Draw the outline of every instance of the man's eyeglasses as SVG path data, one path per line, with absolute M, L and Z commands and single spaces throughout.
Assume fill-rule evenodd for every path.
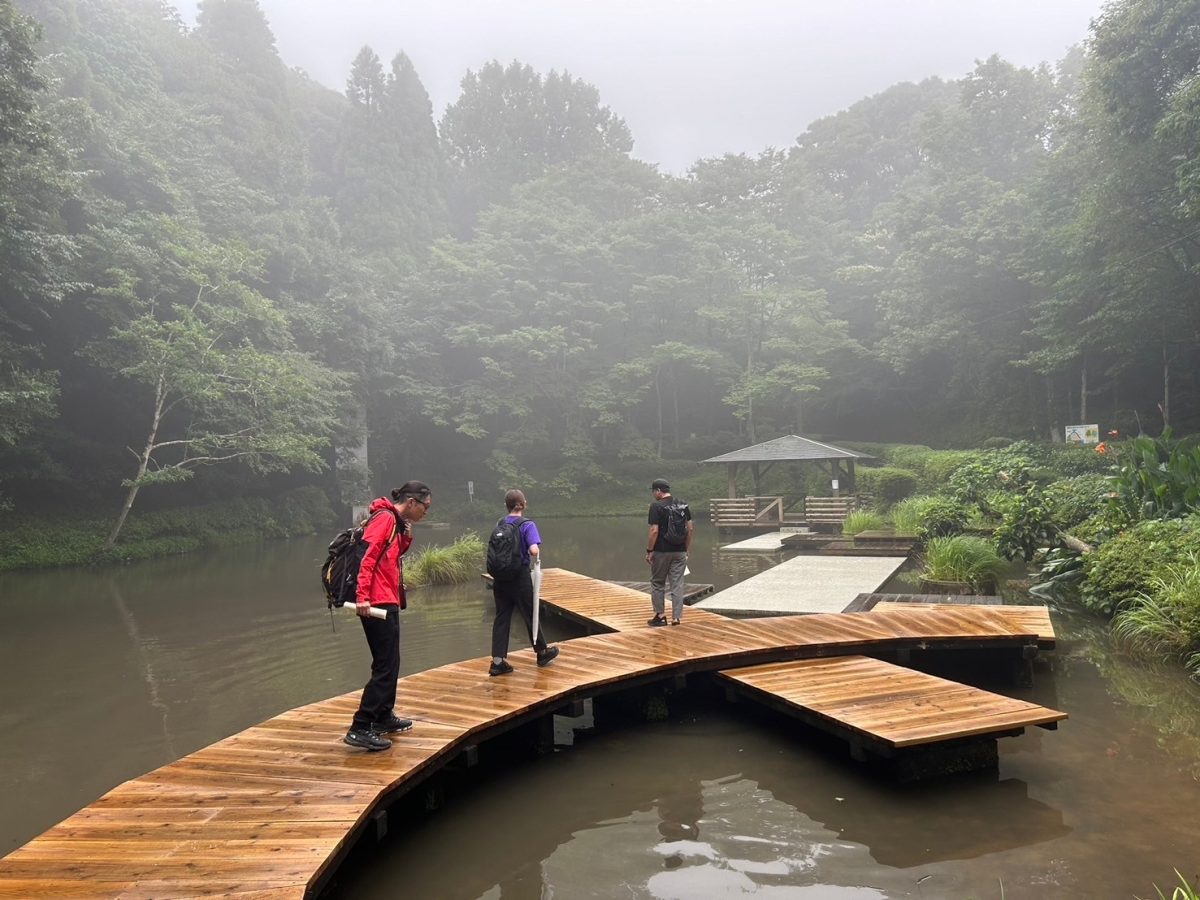
M 411 498 L 424 507 L 427 512 L 430 507 L 432 502 L 431 499 Z

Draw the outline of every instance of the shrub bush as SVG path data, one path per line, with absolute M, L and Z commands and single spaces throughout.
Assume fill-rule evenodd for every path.
M 899 501 L 911 495 L 917 487 L 917 476 L 911 471 L 894 467 L 887 466 L 876 468 L 858 468 L 857 473 L 857 489 L 874 496 L 876 506 L 882 510 L 886 510 Z
M 961 533 L 966 526 L 971 512 L 962 504 L 950 498 L 942 497 L 930 497 L 920 510 L 921 520 L 918 536 L 924 539 L 949 536 Z
M 1139 523 L 1109 540 L 1084 557 L 1085 576 L 1081 588 L 1081 600 L 1086 607 L 1106 615 L 1111 615 L 1121 610 L 1138 597 L 1151 592 L 1155 578 L 1171 567 L 1182 564 L 1193 554 L 1200 554 L 1200 516 L 1185 519 L 1165 520 L 1151 520 Z
M 108 519 L 43 519 L 36 523 L 11 522 L 0 535 L 0 571 L 28 567 L 45 568 L 99 562 L 121 562 L 139 560 L 193 551 L 204 546 L 228 545 L 235 542 L 316 533 L 335 519 L 326 494 L 317 487 L 305 487 L 274 498 L 253 497 L 153 512 L 131 514 L 115 547 L 103 552 L 103 543 L 113 523 Z
M 1004 437 L 990 437 L 983 441 L 981 445 L 982 449 L 1000 449 L 1008 446 L 1013 443 L 1012 439 Z
M 918 479 L 918 488 L 924 492 L 932 493 L 945 489 L 954 471 L 960 466 L 970 461 L 976 455 L 969 451 L 945 450 L 936 450 L 918 445 L 899 445 L 886 455 L 885 460 L 889 465 L 905 469 L 914 472 Z
M 1083 474 L 1061 480 L 1049 485 L 1045 492 L 1045 499 L 1051 522 L 1061 530 L 1069 531 L 1089 518 L 1102 512 L 1106 504 L 1106 499 L 1113 489 L 1107 476 L 1099 474 Z

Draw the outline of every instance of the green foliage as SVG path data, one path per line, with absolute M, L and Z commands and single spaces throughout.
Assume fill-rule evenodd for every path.
M 1180 565 L 1193 554 L 1200 553 L 1200 518 L 1192 517 L 1187 519 L 1165 520 L 1152 520 L 1140 523 L 1115 536 L 1084 557 L 1085 578 L 1081 588 L 1081 600 L 1088 609 L 1110 616 L 1151 591 L 1155 578 L 1168 568 Z
M 895 467 L 861 467 L 856 470 L 857 486 L 859 490 L 873 495 L 877 506 L 882 510 L 886 511 L 899 501 L 911 495 L 917 487 L 917 477 L 913 472 Z
M 871 510 L 855 510 L 849 514 L 843 523 L 842 533 L 846 535 L 855 535 L 865 531 L 876 530 L 884 526 L 885 520 L 882 514 Z
M 45 568 L 106 562 L 128 562 L 193 551 L 200 548 L 319 533 L 335 518 L 327 497 L 315 487 L 294 490 L 274 499 L 246 498 L 129 516 L 123 542 L 112 550 L 103 550 L 107 524 L 101 520 L 71 517 L 67 519 L 7 520 L 0 529 L 0 571 L 24 568 Z
M 925 539 L 951 536 L 961 533 L 967 525 L 970 510 L 962 504 L 952 499 L 944 497 L 919 498 L 924 502 L 918 507 L 920 520 L 918 536 Z
M 994 587 L 1007 570 L 1006 564 L 989 542 L 977 537 L 966 535 L 956 535 L 945 537 L 934 537 L 927 542 L 924 551 L 922 576 L 928 580 L 969 583 L 977 589 Z
M 1051 523 L 1061 531 L 1069 531 L 1106 508 L 1108 494 L 1113 490 L 1108 477 L 1098 474 L 1081 474 L 1054 482 L 1045 489 L 1044 498 Z
M 447 547 L 425 547 L 409 559 L 405 559 L 404 572 L 406 585 L 413 587 L 427 585 L 463 583 L 480 576 L 486 548 L 481 539 L 473 533 L 465 533 Z
M 1159 438 L 1140 436 L 1127 442 L 1121 447 L 1119 471 L 1113 481 L 1118 496 L 1115 502 L 1133 518 L 1176 518 L 1200 511 L 1200 447 L 1172 439 L 1168 428 Z
M 1169 896 L 1164 894 L 1162 890 L 1156 884 L 1154 887 L 1159 900 L 1200 900 L 1200 890 L 1192 886 L 1184 875 L 1175 868 L 1175 873 L 1179 880 L 1179 885 L 1174 888 Z
M 1037 597 L 1063 598 L 1077 595 L 1079 585 L 1085 574 L 1083 555 L 1076 551 L 1061 547 L 1049 549 L 1042 560 L 1036 583 L 1030 587 L 1030 593 Z
M 889 512 L 889 516 L 898 535 L 906 535 L 917 536 L 920 532 L 925 512 L 930 504 L 936 502 L 935 498 L 927 496 L 908 497 L 893 505 Z
M 954 471 L 973 457 L 969 451 L 945 450 L 934 450 L 928 447 L 916 445 L 899 445 L 890 447 L 882 456 L 890 465 L 916 473 L 919 481 L 918 489 L 923 492 L 934 493 L 946 488 Z
M 1000 506 L 1002 520 L 993 532 L 999 553 L 1011 561 L 1019 556 L 1026 562 L 1031 562 L 1038 551 L 1053 544 L 1058 539 L 1058 530 L 1051 520 L 1042 489 L 1037 485 L 1030 485 L 1018 493 L 1009 494 L 993 506 Z
M 1113 635 L 1134 648 L 1169 658 L 1180 659 L 1200 678 L 1200 553 L 1190 552 L 1181 562 L 1170 566 L 1154 575 L 1147 590 L 1139 593 L 1116 613 L 1112 625 Z

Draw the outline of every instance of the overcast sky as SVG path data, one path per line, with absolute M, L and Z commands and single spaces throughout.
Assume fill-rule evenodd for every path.
M 343 91 L 351 59 L 367 43 L 387 62 L 402 49 L 413 61 L 431 97 L 436 119 L 457 96 L 462 75 L 491 59 L 524 61 L 542 72 L 564 69 L 598 87 L 603 101 L 627 121 L 635 140 L 634 155 L 679 174 L 698 158 L 790 145 L 809 123 L 901 81 L 916 81 L 932 75 L 957 79 L 994 52 L 1021 66 L 1058 61 L 1068 47 L 1087 38 L 1089 20 L 1100 13 L 1103 0 L 423 0 L 259 0 L 275 35 L 282 59 L 330 87 Z M 194 21 L 196 0 L 182 0 L 177 5 L 186 20 Z

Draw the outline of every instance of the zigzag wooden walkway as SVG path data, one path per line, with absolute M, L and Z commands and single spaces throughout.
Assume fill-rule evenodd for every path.
M 510 655 L 518 671 L 501 678 L 488 678 L 486 657 L 455 663 L 400 679 L 398 711 L 416 721 L 412 731 L 395 737 L 391 751 L 373 754 L 350 750 L 340 740 L 358 700 L 358 691 L 292 710 L 115 788 L 92 804 L 0 860 L 0 898 L 85 897 L 160 898 L 226 896 L 252 900 L 305 897 L 318 891 L 379 806 L 415 785 L 473 745 L 514 725 L 545 716 L 567 703 L 632 684 L 684 672 L 717 670 L 735 664 L 764 664 L 789 659 L 858 653 L 883 646 L 902 648 L 943 644 L 989 646 L 1027 642 L 1033 638 L 992 609 L 940 612 L 893 611 L 734 621 L 690 608 L 681 627 L 646 628 L 647 595 L 558 570 L 545 573 L 544 599 L 635 630 L 569 640 L 553 665 L 539 670 L 529 650 Z
M 1029 726 L 1055 727 L 1067 714 L 860 655 L 841 655 L 832 659 L 797 660 L 721 671 L 717 674 L 740 690 L 826 730 L 848 738 L 855 756 L 868 746 L 879 756 L 891 756 L 903 748 L 955 741 L 976 736 L 1014 734 Z M 917 616 L 929 616 L 928 622 L 977 623 L 981 638 L 1000 639 L 1000 630 L 1009 629 L 1017 641 L 1034 642 L 1041 650 L 1054 648 L 1055 636 L 1047 607 L 996 605 L 874 602 L 871 614 L 904 614 L 911 625 L 922 622 Z M 630 596 L 596 592 L 565 579 L 558 579 L 542 588 L 542 599 L 575 620 L 614 630 L 646 629 L 647 602 L 644 595 Z M 821 615 L 757 620 L 784 631 L 831 617 Z M 714 614 L 696 609 L 684 611 L 684 621 L 710 624 Z M 726 623 L 746 622 L 715 617 Z M 839 614 L 854 618 L 867 613 Z

